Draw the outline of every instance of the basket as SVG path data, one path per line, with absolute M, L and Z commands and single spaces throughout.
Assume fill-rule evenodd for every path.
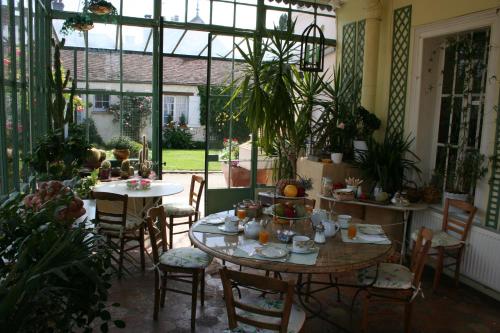
M 405 188 L 406 196 L 406 197 L 410 202 L 411 203 L 416 203 L 422 200 L 422 196 L 423 196 L 422 190 L 417 187 L 416 183 L 412 182 L 414 186 L 415 187 L 409 187 Z
M 422 189 L 422 193 L 423 201 L 428 204 L 436 204 L 440 202 L 441 198 L 441 193 L 439 189 L 433 186 L 427 186 Z
M 350 201 L 355 199 L 355 195 L 353 191 L 352 190 L 344 189 L 338 189 L 333 192 L 333 196 L 336 201 Z

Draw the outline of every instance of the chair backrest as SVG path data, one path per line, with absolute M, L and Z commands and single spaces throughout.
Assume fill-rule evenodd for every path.
M 223 286 L 228 318 L 229 328 L 234 329 L 238 326 L 238 322 L 244 323 L 258 328 L 278 331 L 284 333 L 287 331 L 293 299 L 294 287 L 293 282 L 289 281 L 288 282 L 267 277 L 252 274 L 229 270 L 225 267 L 220 270 L 220 274 Z M 235 284 L 241 286 L 270 292 L 283 293 L 285 297 L 281 310 L 269 310 L 253 306 L 235 299 L 233 293 L 233 287 Z M 280 323 L 263 322 L 252 319 L 236 312 L 236 308 L 246 312 L 260 315 L 271 318 L 280 318 Z
M 162 206 L 158 206 L 149 209 L 147 214 L 146 219 L 149 235 L 151 246 L 151 250 L 153 258 L 154 263 L 158 264 L 161 253 L 166 252 L 168 249 L 167 237 L 166 232 L 166 215 L 165 211 Z
M 419 231 L 412 253 L 410 270 L 414 273 L 413 284 L 415 286 L 419 286 L 421 280 L 424 267 L 428 252 L 432 244 L 433 232 L 429 229 L 422 227 Z
M 194 207 L 196 212 L 199 212 L 199 207 L 201 202 L 201 198 L 205 184 L 205 181 L 202 176 L 192 175 L 191 184 L 190 189 L 189 204 L 190 205 Z
M 100 231 L 105 232 L 116 232 L 126 227 L 128 197 L 128 195 L 123 195 L 105 192 L 91 192 L 91 197 L 96 200 L 95 215 L 95 221 L 98 226 Z
M 471 204 L 467 202 L 459 200 L 451 199 L 445 199 L 445 205 L 443 219 L 442 230 L 446 232 L 451 231 L 455 233 L 459 236 L 461 241 L 465 241 L 467 237 L 475 215 L 477 208 Z M 449 215 L 449 211 L 450 207 L 454 207 L 466 212 L 468 215 L 467 219 L 463 221 Z

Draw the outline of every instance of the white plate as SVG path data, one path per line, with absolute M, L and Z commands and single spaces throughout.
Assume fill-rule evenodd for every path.
M 277 247 L 271 246 L 263 246 L 265 247 L 260 247 L 255 249 L 255 251 L 258 255 L 266 258 L 273 259 L 282 258 L 288 255 L 288 251 L 285 249 Z
M 315 247 L 310 248 L 306 251 L 303 251 L 299 252 L 294 250 L 293 247 L 294 246 L 289 246 L 289 250 L 293 253 L 298 254 L 309 254 L 317 252 L 319 249 L 319 248 L 315 246 Z
M 213 217 L 205 219 L 202 223 L 205 224 L 217 225 L 222 224 L 224 223 L 224 219 L 216 217 Z
M 371 226 L 358 226 L 358 230 L 362 233 L 366 235 L 383 235 L 385 234 L 383 230 L 379 227 Z
M 221 225 L 223 226 L 219 226 L 218 229 L 224 232 L 238 234 L 236 233 L 243 232 L 244 228 L 242 225 L 239 225 L 238 227 L 238 231 L 228 231 L 225 229 L 225 225 Z

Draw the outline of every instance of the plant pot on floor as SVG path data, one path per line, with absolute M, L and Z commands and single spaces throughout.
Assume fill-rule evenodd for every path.
M 343 153 L 331 153 L 331 160 L 332 160 L 334 164 L 338 164 L 342 163 Z
M 130 150 L 128 149 L 114 149 L 113 152 L 113 154 L 116 160 L 122 161 L 128 159 L 130 155 Z

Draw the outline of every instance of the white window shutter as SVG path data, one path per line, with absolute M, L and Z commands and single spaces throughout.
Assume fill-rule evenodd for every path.
M 191 127 L 200 127 L 200 96 L 189 96 L 189 107 L 188 126 Z

